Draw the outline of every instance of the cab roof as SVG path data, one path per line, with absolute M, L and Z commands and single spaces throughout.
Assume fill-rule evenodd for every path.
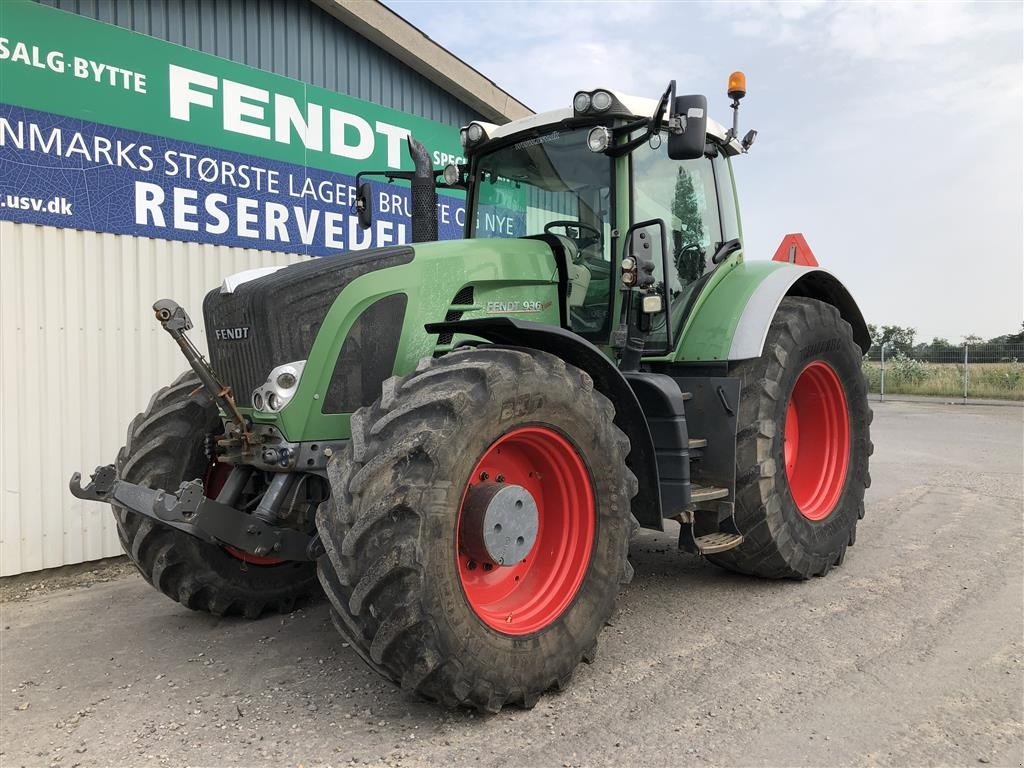
M 498 125 L 477 121 L 485 130 L 488 139 L 502 138 L 547 125 L 553 125 L 574 117 L 574 112 L 571 106 L 535 114 Z M 656 108 L 658 103 L 656 99 L 634 96 L 609 89 L 600 89 L 608 91 L 637 118 L 650 117 Z M 737 155 L 742 153 L 742 147 L 736 138 L 727 141 L 728 131 L 721 123 L 707 117 L 707 135 L 725 148 L 728 155 Z

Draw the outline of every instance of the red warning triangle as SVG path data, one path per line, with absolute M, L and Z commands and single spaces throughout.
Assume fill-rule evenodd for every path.
M 798 233 L 786 234 L 772 259 L 776 261 L 793 263 L 798 265 L 814 267 L 820 266 L 802 234 Z

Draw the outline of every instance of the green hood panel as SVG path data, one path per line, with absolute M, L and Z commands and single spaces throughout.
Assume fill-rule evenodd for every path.
M 461 318 L 485 317 L 505 314 L 557 326 L 559 322 L 558 273 L 550 246 L 538 240 L 477 239 L 414 244 L 414 258 L 408 263 L 365 274 L 346 284 L 328 311 L 313 343 L 306 366 L 293 399 L 277 414 L 253 413 L 255 422 L 275 424 L 290 441 L 344 439 L 350 436 L 349 414 L 322 413 L 323 404 L 345 339 L 363 311 L 380 299 L 401 292 L 408 297 L 392 374 L 401 376 L 414 370 L 419 360 L 451 345 L 438 346 L 438 337 L 425 333 L 424 324 L 445 321 L 457 293 L 466 287 L 473 287 L 473 297 L 471 305 L 460 305 Z M 350 361 L 353 366 L 361 365 L 359 359 Z

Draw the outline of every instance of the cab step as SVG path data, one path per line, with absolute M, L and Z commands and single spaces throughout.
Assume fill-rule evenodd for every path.
M 694 543 L 700 555 L 714 554 L 726 551 L 735 548 L 742 544 L 743 540 L 742 534 L 723 531 L 719 531 L 699 536 L 694 538 Z
M 700 504 L 724 498 L 729 495 L 729 490 L 726 488 L 693 484 L 691 487 L 691 500 L 693 504 Z
M 725 489 L 707 486 L 693 486 L 693 500 L 696 508 L 681 512 L 672 519 L 680 523 L 679 548 L 699 556 L 723 552 L 739 546 L 745 541 L 734 519 L 734 503 L 720 500 L 729 493 Z M 701 502 L 705 502 L 703 508 L 699 506 Z
M 688 447 L 690 450 L 703 448 L 707 446 L 707 439 L 703 438 L 689 438 L 688 443 Z

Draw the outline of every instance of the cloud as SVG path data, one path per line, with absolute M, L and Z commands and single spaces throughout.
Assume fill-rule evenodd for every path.
M 822 53 L 840 54 L 852 58 L 886 63 L 924 59 L 940 48 L 967 41 L 978 40 L 992 33 L 1019 25 L 1020 5 L 1015 3 L 900 2 L 864 2 L 842 3 L 803 2 L 739 3 L 716 3 L 710 7 L 712 15 L 730 20 L 733 34 L 758 39 L 769 45 L 795 45 Z
M 576 89 L 603 86 L 655 97 L 670 79 L 677 79 L 681 93 L 707 93 L 713 117 L 729 120 L 724 79 L 733 68 L 747 71 L 749 91 L 741 112 L 741 129 L 758 128 L 761 134 L 751 154 L 735 161 L 741 197 L 746 252 L 749 258 L 769 258 L 785 231 L 803 231 L 823 264 L 845 279 L 871 321 L 916 326 L 920 336 L 957 338 L 970 331 L 992 336 L 1018 328 L 1022 313 L 1024 202 L 1022 91 L 1024 7 L 1021 3 L 786 2 L 782 3 L 509 3 L 389 3 L 395 10 L 537 111 L 566 106 Z
M 434 12 L 426 17 L 432 22 L 424 27 L 423 4 L 398 1 L 388 5 L 425 29 L 426 33 L 467 60 L 535 110 L 542 111 L 567 105 L 579 88 L 603 86 L 654 97 L 679 72 L 704 72 L 708 67 L 704 57 L 687 52 L 664 18 L 680 18 L 679 8 L 657 3 L 431 3 Z M 642 50 L 634 47 L 636 36 L 646 37 Z
M 863 3 L 844 5 L 831 15 L 827 25 L 828 40 L 834 49 L 862 59 L 873 59 L 887 62 L 923 58 L 938 48 L 962 41 L 976 39 L 992 28 L 990 18 L 980 5 L 934 2 L 926 4 L 920 3 Z

